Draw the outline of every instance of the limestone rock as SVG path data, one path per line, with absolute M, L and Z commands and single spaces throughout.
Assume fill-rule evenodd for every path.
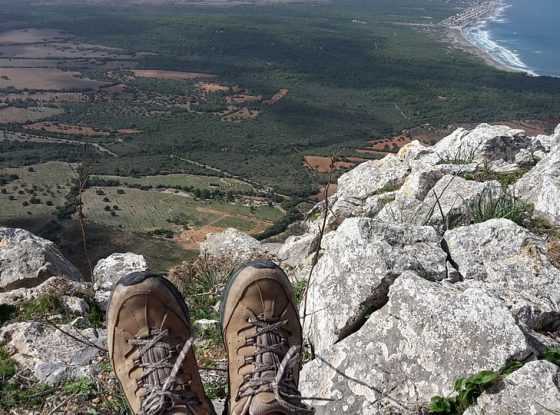
M 62 277 L 51 277 L 36 287 L 15 289 L 7 292 L 0 292 L 0 304 L 7 304 L 14 305 L 18 303 L 34 300 L 35 299 L 46 294 L 51 294 L 59 296 L 66 295 L 72 296 L 89 294 L 90 290 L 90 285 L 85 283 L 73 281 Z
M 266 246 L 254 238 L 234 228 L 229 228 L 220 233 L 209 234 L 204 242 L 200 243 L 201 256 L 207 256 L 213 258 L 226 258 L 234 263 L 242 263 L 257 257 L 272 256 Z
M 338 181 L 336 200 L 333 205 L 332 209 L 336 216 L 344 217 L 359 216 L 364 214 L 363 210 L 365 201 L 370 197 L 393 191 L 399 188 L 410 171 L 408 164 L 395 155 L 391 154 L 380 160 L 372 160 L 361 164 L 355 168 L 341 176 Z
M 147 271 L 148 267 L 147 261 L 143 256 L 132 253 L 114 253 L 108 257 L 98 261 L 93 271 L 93 277 L 95 293 L 95 299 L 104 310 L 106 307 L 114 284 L 121 278 L 133 272 Z
M 481 124 L 474 129 L 470 131 L 461 128 L 441 140 L 433 147 L 443 160 L 451 160 L 465 162 L 473 161 L 478 162 L 501 160 L 508 162 L 513 162 L 516 154 L 519 150 L 531 146 L 531 141 L 526 136 L 523 130 L 515 129 L 505 126 L 494 126 L 487 124 Z
M 509 376 L 500 384 L 481 395 L 478 399 L 476 404 L 465 411 L 465 415 L 484 415 L 488 414 L 499 415 L 547 415 L 560 413 L 560 367 L 546 361 L 534 361 L 526 364 Z
M 560 270 L 553 265 L 547 256 L 545 243 L 525 229 L 506 219 L 493 219 L 483 223 L 460 227 L 447 232 L 444 235 L 451 258 L 456 264 L 464 280 L 476 280 L 505 301 L 517 318 L 531 328 L 541 331 L 545 329 L 551 331 L 560 329 Z M 556 320 L 556 328 L 551 326 Z
M 36 286 L 53 276 L 63 277 L 71 280 L 78 281 L 82 280 L 82 276 L 76 267 L 71 264 L 60 252 L 52 242 L 36 236 L 29 232 L 22 229 L 0 227 L 0 292 L 21 288 L 28 288 Z
M 90 308 L 87 302 L 82 298 L 65 295 L 61 298 L 62 305 L 65 309 L 71 313 L 80 315 L 84 315 L 89 312 Z
M 315 251 L 319 236 L 319 232 L 315 233 L 308 233 L 298 236 L 290 236 L 285 242 L 278 252 L 278 256 L 281 266 L 295 267 L 299 264 L 304 262 L 307 257 Z
M 74 340 L 60 331 L 48 325 L 38 322 L 19 322 L 10 324 L 0 329 L 0 343 L 4 343 L 12 358 L 22 367 L 31 370 L 33 374 L 41 383 L 56 384 L 69 379 L 74 379 L 86 376 L 93 376 L 96 368 L 92 364 L 101 353 L 97 348 L 83 344 Z M 69 325 L 61 325 L 62 329 L 80 338 L 84 338 L 101 347 L 105 347 L 106 337 L 105 330 L 86 329 L 79 331 Z
M 560 146 L 557 146 L 547 155 L 541 160 L 513 186 L 513 190 L 516 195 L 524 200 L 533 204 L 536 213 L 545 217 L 556 225 L 560 225 Z
M 446 255 L 440 246 L 440 238 L 432 227 L 426 227 L 392 224 L 365 218 L 349 218 L 337 230 L 326 235 L 323 240 L 323 255 L 319 260 L 312 274 L 308 297 L 308 305 L 305 330 L 317 351 L 323 351 L 333 344 L 363 318 L 362 314 L 372 307 L 380 307 L 386 300 L 387 290 L 396 277 L 405 270 L 413 270 L 427 279 L 440 280 L 446 278 Z
M 469 289 L 463 292 L 452 285 L 429 281 L 412 272 L 406 272 L 398 277 L 390 289 L 388 303 L 370 316 L 366 323 L 353 334 L 327 350 L 317 351 L 316 358 L 304 366 L 300 380 L 302 395 L 336 399 L 330 402 L 314 402 L 318 415 L 331 414 L 353 414 L 372 415 L 382 413 L 407 413 L 436 395 L 450 394 L 455 378 L 468 376 L 483 370 L 499 370 L 510 358 L 524 358 L 531 352 L 531 348 L 509 311 L 499 300 L 479 289 Z
M 432 189 L 428 191 L 427 196 L 421 201 L 416 198 L 399 193 L 395 201 L 386 205 L 378 214 L 377 218 L 386 221 L 396 221 L 404 223 L 421 224 L 427 223 L 432 224 L 444 224 L 447 220 L 451 223 L 461 218 L 465 219 L 468 215 L 468 211 L 471 205 L 481 198 L 484 194 L 497 195 L 502 191 L 498 181 L 480 182 L 464 179 L 458 176 L 444 175 L 435 185 Z M 416 191 L 416 195 L 421 195 L 429 185 L 425 185 L 421 190 Z

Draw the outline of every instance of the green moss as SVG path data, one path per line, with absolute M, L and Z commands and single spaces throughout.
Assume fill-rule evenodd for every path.
M 464 179 L 471 180 L 481 182 L 485 182 L 495 180 L 501 184 L 503 188 L 507 189 L 511 185 L 517 182 L 528 170 L 523 168 L 513 172 L 501 173 L 491 171 L 489 168 L 485 167 L 480 170 L 473 173 L 466 173 L 462 175 Z
M 82 397 L 82 398 L 86 398 L 94 395 L 97 389 L 95 383 L 92 379 L 83 377 L 85 378 L 78 379 L 64 384 L 62 388 L 65 393 Z
M 16 365 L 14 361 L 10 357 L 8 353 L 4 347 L 0 345 L 0 381 L 1 379 L 0 385 L 7 379 L 8 379 L 14 375 L 16 371 Z
M 293 284 L 293 288 L 294 298 L 296 305 L 300 305 L 304 298 L 305 291 L 307 286 L 307 280 L 299 280 Z
M 47 316 L 59 314 L 65 314 L 65 310 L 59 296 L 52 294 L 45 294 L 35 299 L 20 305 L 17 312 L 18 319 L 23 320 L 41 319 Z

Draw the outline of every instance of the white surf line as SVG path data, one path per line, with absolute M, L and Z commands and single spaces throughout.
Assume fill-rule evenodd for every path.
M 490 22 L 504 22 L 504 12 L 512 5 L 502 4 L 502 5 L 496 8 L 495 14 L 477 22 L 476 24 L 470 25 L 462 29 L 463 33 L 465 39 L 474 46 L 486 52 L 493 60 L 502 65 L 515 71 L 524 72 L 532 76 L 540 76 L 532 70 L 521 58 L 519 54 L 497 43 L 491 36 L 491 34 L 487 27 Z

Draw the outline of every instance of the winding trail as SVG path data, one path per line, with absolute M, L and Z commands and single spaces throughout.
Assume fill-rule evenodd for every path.
M 118 155 L 107 148 L 97 143 L 87 142 L 82 141 L 47 137 L 49 138 L 27 134 L 2 130 L 4 131 L 0 131 L 0 141 L 9 141 L 24 142 L 48 144 L 80 145 L 86 145 L 94 147 L 99 153 L 107 154 L 113 157 L 118 157 Z

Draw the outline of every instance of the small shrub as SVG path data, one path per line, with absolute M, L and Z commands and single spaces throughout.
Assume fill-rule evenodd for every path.
M 294 298 L 295 300 L 297 305 L 301 304 L 305 291 L 307 285 L 307 281 L 305 280 L 300 280 L 293 284 L 293 288 Z
M 173 238 L 174 234 L 175 233 L 171 230 L 167 229 L 156 229 L 150 232 L 150 233 L 155 236 L 162 237 L 170 239 Z
M 509 192 L 504 190 L 500 192 L 495 192 L 487 188 L 476 201 L 470 204 L 467 210 L 465 217 L 467 223 L 481 223 L 494 218 L 503 218 L 508 219 L 518 224 L 523 226 L 525 222 L 530 216 L 531 206 L 527 203 L 516 197 Z
M 86 316 L 86 319 L 91 327 L 95 328 L 99 328 L 103 327 L 103 323 L 104 321 L 105 315 L 97 303 L 91 299 L 87 298 L 86 301 L 89 307 L 89 311 Z
M 0 345 L 0 385 L 2 385 L 5 381 L 13 376 L 16 372 L 16 365 L 14 361 L 10 357 L 8 353 L 4 347 Z
M 67 383 L 63 387 L 63 391 L 68 394 L 78 396 L 84 398 L 90 397 L 91 395 L 95 394 L 96 390 L 96 385 L 91 379 L 87 378 L 83 378 Z
M 59 297 L 53 294 L 45 294 L 33 300 L 24 303 L 19 306 L 17 314 L 21 320 L 31 320 L 44 318 L 44 317 L 57 314 L 64 314 L 65 310 Z
M 119 189 L 121 188 L 117 189 L 117 194 L 121 195 L 124 194 L 125 194 L 125 190 L 123 189 Z

